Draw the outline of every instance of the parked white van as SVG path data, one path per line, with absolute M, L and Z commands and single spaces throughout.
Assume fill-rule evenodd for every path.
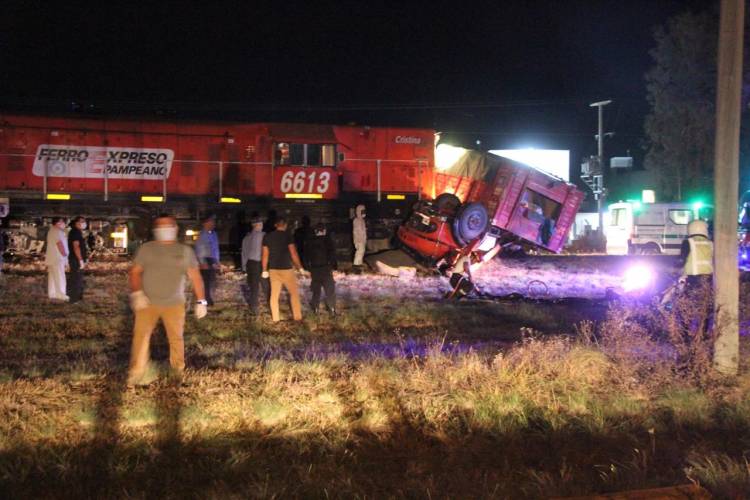
M 712 219 L 713 207 L 687 203 L 655 203 L 619 202 L 610 205 L 605 223 L 606 247 L 607 254 L 621 255 L 630 254 L 679 254 L 682 242 L 687 236 L 687 224 L 696 217 L 706 220 Z

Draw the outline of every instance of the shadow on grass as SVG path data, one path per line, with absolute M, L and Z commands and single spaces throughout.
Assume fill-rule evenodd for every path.
M 164 380 L 151 386 L 156 416 L 149 430 L 118 432 L 123 401 L 120 376 L 112 375 L 98 400 L 96 438 L 73 445 L 16 442 L 0 452 L 0 496 L 4 498 L 67 497 L 71 498 L 148 497 L 200 498 L 211 497 L 391 497 L 538 498 L 553 495 L 579 495 L 686 483 L 685 466 L 696 453 L 724 453 L 742 463 L 743 452 L 750 447 L 750 429 L 747 418 L 734 406 L 719 405 L 699 418 L 687 418 L 666 407 L 658 411 L 630 416 L 607 413 L 603 421 L 573 414 L 550 415 L 547 409 L 530 405 L 523 409 L 524 419 L 508 416 L 501 404 L 487 408 L 491 414 L 482 414 L 476 409 L 457 410 L 434 421 L 412 408 L 396 386 L 384 385 L 373 389 L 389 423 L 374 433 L 361 423 L 362 404 L 345 393 L 344 430 L 304 429 L 295 424 L 264 427 L 249 419 L 246 424 L 223 428 L 213 419 L 207 429 L 185 412 L 181 385 Z
M 122 320 L 116 329 L 121 333 L 116 336 L 108 350 L 108 360 L 110 368 L 104 378 L 103 385 L 96 403 L 93 439 L 82 457 L 86 464 L 82 469 L 81 492 L 69 496 L 104 497 L 113 495 L 113 485 L 120 483 L 118 458 L 121 454 L 123 439 L 121 434 L 123 398 L 127 390 L 127 373 L 134 320 L 134 316 L 128 308 L 121 316 Z M 180 422 L 181 409 L 180 382 L 177 378 L 156 381 L 155 407 L 156 411 L 155 438 L 156 460 L 155 467 L 170 470 L 174 460 L 179 460 L 181 443 Z M 166 497 L 170 494 L 169 490 L 165 490 L 161 481 L 147 480 L 148 488 L 151 493 L 160 497 Z M 154 345 L 154 337 L 167 337 L 161 322 L 156 328 L 151 340 Z M 164 351 L 163 346 L 157 341 L 157 345 Z M 67 492 L 62 496 L 68 496 Z
M 571 424 L 555 429 L 546 419 L 531 414 L 526 427 L 499 433 L 469 427 L 451 437 L 431 432 L 407 416 L 407 411 L 395 399 L 396 420 L 384 434 L 355 430 L 342 435 L 290 430 L 237 428 L 205 435 L 181 437 L 179 426 L 181 406 L 178 387 L 165 383 L 158 393 L 159 416 L 155 442 L 127 439 L 106 448 L 106 456 L 92 454 L 89 447 L 47 447 L 42 449 L 22 445 L 0 452 L 4 497 L 9 498 L 65 497 L 155 497 L 196 498 L 233 496 L 248 497 L 392 497 L 537 498 L 552 495 L 576 495 L 687 483 L 684 468 L 690 447 L 718 450 L 742 456 L 733 434 L 725 430 L 678 426 L 670 430 L 667 416 L 654 442 L 648 430 L 626 419 L 614 423 L 619 432 L 602 434 L 584 426 Z M 59 457 L 65 457 L 64 466 L 60 466 Z

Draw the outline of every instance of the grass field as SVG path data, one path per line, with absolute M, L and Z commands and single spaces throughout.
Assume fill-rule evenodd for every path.
M 96 268 L 88 278 L 87 301 L 76 305 L 48 303 L 44 295 L 44 275 L 32 271 L 0 277 L 0 494 L 4 498 L 71 497 L 277 498 L 300 497 L 390 497 L 533 498 L 585 494 L 698 482 L 721 499 L 750 496 L 750 378 L 745 354 L 740 378 L 718 379 L 707 368 L 710 340 L 695 334 L 692 322 L 642 306 L 618 306 L 601 318 L 556 306 L 480 302 L 451 304 L 400 294 L 397 279 L 390 295 L 360 287 L 350 291 L 342 280 L 342 316 L 338 319 L 306 317 L 302 324 L 274 324 L 248 315 L 242 300 L 240 276 L 227 272 L 220 280 L 219 303 L 202 322 L 189 318 L 186 329 L 187 373 L 181 381 L 166 376 L 167 343 L 161 331 L 152 339 L 152 384 L 141 388 L 125 388 L 132 316 L 127 307 L 126 278 L 122 267 Z

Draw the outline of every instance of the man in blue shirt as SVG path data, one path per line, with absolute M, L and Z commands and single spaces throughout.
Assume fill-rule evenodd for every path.
M 215 231 L 216 222 L 214 214 L 208 214 L 202 221 L 202 228 L 195 246 L 195 252 L 199 262 L 200 272 L 204 282 L 206 298 L 209 306 L 213 306 L 214 302 L 212 296 L 213 289 L 215 285 L 216 272 L 220 267 L 220 261 L 218 237 Z
M 252 230 L 242 239 L 242 249 L 241 254 L 242 268 L 247 274 L 247 281 L 249 289 L 249 298 L 251 313 L 254 315 L 258 313 L 259 299 L 259 289 L 262 288 L 264 297 L 267 304 L 269 297 L 269 286 L 268 279 L 262 279 L 262 263 L 261 265 L 263 238 L 266 233 L 263 230 L 263 219 L 258 216 L 251 218 Z

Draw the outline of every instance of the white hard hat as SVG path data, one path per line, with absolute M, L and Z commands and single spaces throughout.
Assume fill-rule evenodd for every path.
M 699 235 L 708 238 L 708 227 L 707 223 L 703 220 L 694 220 L 688 223 L 688 236 L 694 236 Z

